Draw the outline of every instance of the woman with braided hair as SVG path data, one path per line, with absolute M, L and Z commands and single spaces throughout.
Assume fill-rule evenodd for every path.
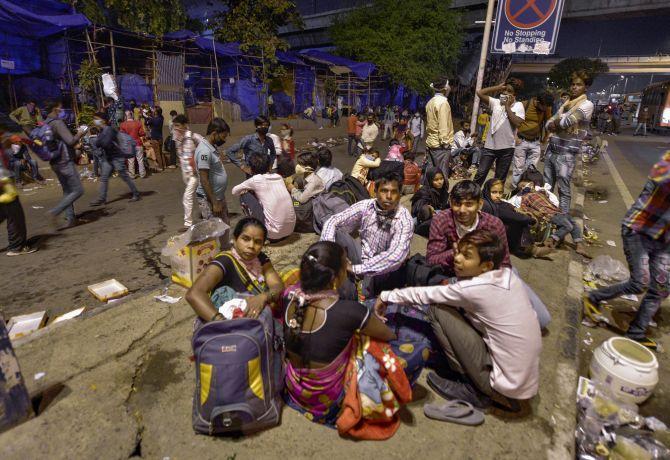
M 395 340 L 395 334 L 365 306 L 355 301 L 340 300 L 337 290 L 347 277 L 348 260 L 342 247 L 333 242 L 323 241 L 311 245 L 302 258 L 300 268 L 300 283 L 297 289 L 290 292 L 283 301 L 288 304 L 285 313 L 285 337 L 287 353 L 286 398 L 290 406 L 305 414 L 312 421 L 333 426 L 336 420 L 344 394 L 344 375 L 352 350 L 352 338 L 357 330 L 370 337 L 383 341 Z

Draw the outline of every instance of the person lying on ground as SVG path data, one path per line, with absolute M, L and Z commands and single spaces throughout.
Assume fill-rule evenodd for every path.
M 252 173 L 248 162 L 250 154 L 256 153 L 268 156 L 270 160 L 270 166 L 273 166 L 277 155 L 273 140 L 267 136 L 271 122 L 265 116 L 260 116 L 254 119 L 255 133 L 243 137 L 240 141 L 229 148 L 227 152 L 227 155 L 232 163 L 246 173 L 248 178 Z M 237 157 L 241 150 L 243 155 L 241 160 Z
M 528 247 L 524 247 L 522 241 L 522 235 L 530 233 L 530 228 L 537 223 L 534 218 L 522 213 L 518 212 L 514 206 L 502 200 L 504 189 L 504 183 L 498 179 L 492 178 L 487 181 L 483 188 L 483 204 L 482 211 L 499 218 L 505 226 L 507 238 L 511 253 L 518 255 L 525 255 L 529 253 L 534 257 L 543 257 L 552 252 L 552 249 L 547 247 L 539 247 L 532 244 Z
M 562 212 L 559 207 L 552 203 L 544 189 L 538 191 L 534 189 L 534 184 L 531 182 L 520 182 L 521 192 L 516 196 L 520 198 L 518 210 L 531 216 L 538 222 L 543 221 L 554 225 L 556 229 L 543 245 L 547 248 L 554 249 L 562 243 L 566 235 L 570 234 L 575 245 L 575 253 L 591 259 L 583 239 L 581 229 L 570 215 Z
M 662 158 L 652 168 L 641 193 L 627 212 L 622 222 L 622 241 L 630 272 L 630 278 L 623 282 L 592 291 L 584 297 L 585 314 L 597 323 L 601 319 L 600 302 L 614 298 L 624 294 L 641 294 L 646 290 L 635 317 L 625 335 L 651 349 L 657 349 L 657 342 L 647 335 L 647 331 L 660 307 L 663 300 L 668 297 L 670 290 L 668 271 L 670 264 L 670 151 L 666 151 Z
M 428 384 L 440 395 L 450 400 L 464 400 L 479 408 L 486 408 L 493 401 L 508 409 L 518 408 L 517 400 L 528 400 L 537 394 L 539 385 L 539 366 L 541 347 L 541 335 L 537 317 L 524 284 L 511 268 L 502 264 L 507 252 L 506 243 L 493 232 L 481 228 L 464 234 L 455 249 L 455 272 L 459 280 L 454 284 L 425 287 L 413 287 L 382 292 L 375 305 L 375 313 L 384 316 L 387 303 L 430 304 L 430 319 L 438 342 L 452 369 L 459 375 L 454 380 L 443 378 L 434 373 L 428 375 Z
M 320 177 L 324 184 L 324 187 L 327 192 L 333 183 L 342 179 L 343 173 L 337 168 L 332 165 L 332 152 L 328 149 L 322 149 L 317 152 L 318 157 L 319 167 L 316 172 L 316 175 Z
M 498 236 L 504 248 L 504 255 L 501 263 L 503 267 L 512 268 L 504 224 L 500 219 L 487 213 L 481 211 L 483 204 L 480 187 L 473 181 L 465 180 L 455 184 L 450 193 L 450 208 L 435 215 L 431 223 L 426 254 L 427 262 L 432 265 L 440 265 L 447 276 L 455 276 L 454 259 L 457 252 L 457 243 L 465 234 L 477 229 L 486 230 Z M 543 329 L 550 323 L 551 317 L 546 306 L 532 289 L 526 285 L 531 302 L 537 314 Z
M 388 341 L 396 338 L 394 333 L 378 318 L 370 313 L 368 308 L 356 301 L 341 299 L 337 290 L 347 279 L 348 258 L 342 247 L 333 242 L 322 241 L 312 244 L 302 258 L 300 266 L 300 286 L 281 301 L 286 305 L 284 320 L 284 334 L 287 352 L 286 401 L 290 406 L 306 415 L 314 422 L 333 426 L 339 414 L 345 394 L 344 390 L 345 372 L 352 351 L 351 342 L 356 331 L 382 341 Z
M 376 150 L 370 150 L 362 153 L 355 163 L 352 169 L 351 176 L 360 181 L 363 185 L 367 185 L 368 181 L 368 174 L 370 169 L 379 167 L 381 163 L 379 152 Z
M 305 152 L 298 155 L 294 179 L 292 183 L 287 184 L 287 188 L 290 193 L 293 200 L 300 204 L 306 203 L 316 196 L 324 191 L 325 187 L 322 179 L 315 172 L 318 168 L 318 158 L 316 153 L 310 152 Z M 300 187 L 295 184 L 299 182 Z
M 269 172 L 271 158 L 263 153 L 251 153 L 247 160 L 250 172 L 252 176 L 232 189 L 232 194 L 240 197 L 240 204 L 245 215 L 255 217 L 266 225 L 268 232 L 268 236 L 271 241 L 279 240 L 288 236 L 293 233 L 296 222 L 296 216 L 291 197 L 285 185 L 284 180 L 279 174 Z
M 253 217 L 244 217 L 237 222 L 233 234 L 233 244 L 231 249 L 220 254 L 209 264 L 187 292 L 185 298 L 203 322 L 221 320 L 225 318 L 217 309 L 211 296 L 224 286 L 236 293 L 241 293 L 246 301 L 245 317 L 257 318 L 265 306 L 275 304 L 284 288 L 281 278 L 275 270 L 268 256 L 262 252 L 267 236 L 267 231 L 263 223 Z
M 321 236 L 321 241 L 334 241 L 344 247 L 352 264 L 349 272 L 363 279 L 363 292 L 366 298 L 373 297 L 382 285 L 386 286 L 403 284 L 405 275 L 402 269 L 409 254 L 414 225 L 409 211 L 400 204 L 400 196 L 401 178 L 396 174 L 390 172 L 377 179 L 375 183 L 376 198 L 360 201 L 341 213 L 336 214 L 326 221 Z M 359 242 L 350 235 L 357 230 L 360 236 Z M 355 298 L 355 290 L 351 298 Z
M 429 232 L 432 219 L 436 212 L 444 210 L 449 208 L 449 200 L 448 183 L 442 171 L 435 167 L 429 167 L 426 171 L 427 183 L 414 194 L 411 200 L 411 214 L 416 220 L 417 224 L 415 228 L 415 233 L 426 238 L 429 236 Z

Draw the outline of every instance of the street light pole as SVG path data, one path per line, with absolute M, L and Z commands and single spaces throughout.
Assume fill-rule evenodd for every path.
M 477 95 L 477 91 L 481 90 L 483 82 L 490 37 L 494 5 L 495 0 L 488 0 L 488 4 L 481 52 L 478 72 L 473 105 L 472 110 L 471 122 L 470 126 L 473 131 L 476 127 L 476 124 L 480 101 L 479 97 Z

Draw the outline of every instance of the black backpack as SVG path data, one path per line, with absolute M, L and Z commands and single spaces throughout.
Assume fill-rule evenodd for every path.
M 364 185 L 357 179 L 348 174 L 345 174 L 342 179 L 333 183 L 330 187 L 328 191 L 347 202 L 350 206 L 359 201 L 371 198 Z
M 440 284 L 443 280 L 448 279 L 441 266 L 428 264 L 426 258 L 420 254 L 414 254 L 407 262 L 406 268 L 407 278 L 406 277 L 407 286 L 431 286 Z

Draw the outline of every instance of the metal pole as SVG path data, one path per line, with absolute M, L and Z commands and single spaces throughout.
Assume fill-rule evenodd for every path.
M 215 45 L 214 33 L 212 33 L 212 45 L 213 49 L 214 59 L 216 70 L 217 86 L 218 90 L 218 94 L 219 100 L 221 97 L 221 84 L 218 65 L 218 59 L 216 54 Z M 214 108 L 216 108 L 216 103 L 213 99 Z M 223 113 L 220 114 L 223 115 Z
M 478 72 L 471 118 L 471 129 L 475 129 L 480 101 L 479 97 L 477 95 L 477 91 L 481 90 L 483 81 L 489 44 L 490 34 L 495 0 L 488 0 L 488 5 L 481 52 Z
M 112 73 L 116 78 L 116 72 L 115 55 L 115 51 L 113 37 L 113 32 L 110 28 L 110 39 L 111 55 Z

